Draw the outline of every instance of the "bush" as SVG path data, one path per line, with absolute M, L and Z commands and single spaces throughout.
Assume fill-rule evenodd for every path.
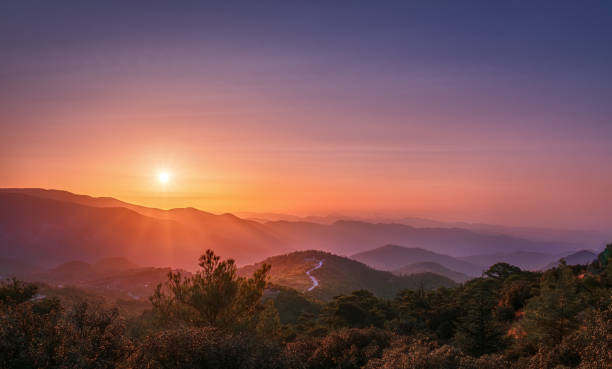
M 332 333 L 326 337 L 315 341 L 308 339 L 287 345 L 286 352 L 287 359 L 291 368 L 307 368 L 311 369 L 336 368 L 350 369 L 363 367 L 369 360 L 381 357 L 383 350 L 389 346 L 392 337 L 392 333 L 376 328 L 354 329 L 343 329 Z
M 386 350 L 381 358 L 372 360 L 364 367 L 367 369 L 448 369 L 452 368 L 471 369 L 482 369 L 507 367 L 508 363 L 504 362 L 500 356 L 483 356 L 477 359 L 467 356 L 457 349 L 449 345 L 445 345 L 441 346 L 436 343 L 425 338 L 412 338 L 402 337 L 393 341 L 392 347 Z
M 124 327 L 115 310 L 105 310 L 101 308 L 93 308 L 86 303 L 76 305 L 65 313 L 57 299 L 44 299 L 37 301 L 26 301 L 14 306 L 3 305 L 0 314 L 0 368 L 115 368 L 126 359 L 131 349 L 131 342 L 126 338 Z
M 145 368 L 149 369 L 162 368 L 211 368 L 244 369 L 267 368 L 272 369 L 284 367 L 280 348 L 273 344 L 268 343 L 246 334 L 233 334 L 211 327 L 206 328 L 186 328 L 161 332 L 156 335 L 147 337 L 130 359 L 129 368 Z

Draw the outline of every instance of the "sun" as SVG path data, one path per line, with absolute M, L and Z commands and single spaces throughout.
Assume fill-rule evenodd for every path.
M 163 171 L 158 174 L 158 178 L 159 182 L 164 183 L 165 183 L 169 182 L 170 178 L 169 172 Z

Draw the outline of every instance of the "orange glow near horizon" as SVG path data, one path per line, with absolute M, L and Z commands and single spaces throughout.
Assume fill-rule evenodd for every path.
M 562 171 L 551 166 L 554 159 L 541 156 L 520 160 L 513 157 L 498 156 L 493 163 L 486 157 L 461 154 L 409 152 L 376 148 L 361 150 L 314 147 L 307 150 L 297 150 L 276 144 L 274 149 L 255 145 L 241 149 L 211 145 L 202 150 L 196 140 L 181 139 L 167 140 L 166 145 L 138 144 L 144 140 L 127 136 L 133 143 L 121 151 L 107 150 L 103 146 L 93 144 L 104 142 L 113 147 L 114 139 L 97 135 L 90 146 L 67 145 L 71 149 L 61 150 L 59 146 L 41 147 L 38 152 L 13 162 L 2 161 L 2 168 L 13 175 L 0 178 L 0 187 L 38 187 L 60 189 L 95 196 L 111 196 L 127 202 L 158 208 L 193 207 L 215 213 L 248 211 L 308 215 L 340 214 L 362 216 L 395 217 L 412 216 L 446 220 L 578 228 L 577 224 L 587 227 L 606 213 L 605 203 L 597 203 L 596 196 L 606 196 L 605 184 L 588 183 L 591 193 L 582 192 L 586 182 L 582 177 L 567 179 Z M 151 181 L 151 173 L 156 173 L 155 181 Z M 157 146 L 165 150 L 150 150 Z M 577 211 L 567 212 L 572 207 Z
M 29 140 L 40 143 L 33 149 L 8 143 L 3 150 L 12 154 L 10 161 L 5 154 L 0 160 L 0 187 L 37 187 L 59 189 L 95 196 L 109 196 L 137 204 L 159 208 L 192 207 L 216 213 L 248 211 L 313 215 L 336 214 L 391 217 L 412 216 L 440 219 L 522 225 L 557 226 L 576 228 L 592 224 L 605 225 L 608 206 L 610 175 L 598 172 L 597 163 L 589 163 L 590 158 L 575 156 L 573 161 L 583 163 L 577 175 L 575 162 L 559 162 L 554 154 L 535 153 L 529 157 L 500 154 L 493 158 L 457 148 L 448 152 L 431 150 L 426 146 L 412 145 L 412 151 L 389 149 L 382 147 L 353 147 L 341 142 L 335 146 L 322 146 L 287 135 L 269 138 L 265 143 L 255 137 L 238 139 L 240 143 L 210 144 L 203 148 L 197 137 L 188 138 L 188 128 L 173 127 L 172 131 L 161 127 L 143 137 L 139 130 L 122 130 L 121 137 L 132 144 L 125 146 L 112 134 L 86 134 L 87 130 L 68 136 L 60 131 L 54 139 L 43 140 L 44 134 L 14 131 L 12 136 L 29 135 Z M 575 174 L 569 178 L 565 171 L 569 165 Z M 600 182 L 590 181 L 592 177 L 606 178 Z

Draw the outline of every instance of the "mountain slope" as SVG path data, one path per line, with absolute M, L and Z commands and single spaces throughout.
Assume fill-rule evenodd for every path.
M 591 251 L 587 250 L 582 250 L 575 253 L 568 255 L 563 256 L 562 259 L 564 259 L 568 265 L 585 265 L 590 263 L 597 259 L 597 255 Z M 559 259 L 549 264 L 542 268 L 542 270 L 550 269 L 559 265 L 561 257 Z
M 98 261 L 93 265 L 94 269 L 105 273 L 116 272 L 120 272 L 126 270 L 137 269 L 141 267 L 127 259 L 119 257 L 108 257 L 110 258 L 105 258 Z
M 124 258 L 106 258 L 92 264 L 81 261 L 73 261 L 61 264 L 56 267 L 40 272 L 33 273 L 22 278 L 32 282 L 41 282 L 62 288 L 69 287 L 76 287 L 105 296 L 127 299 L 145 299 L 152 294 L 157 284 L 167 279 L 167 274 L 171 269 L 167 268 L 139 267 Z
M 463 273 L 457 272 L 447 268 L 440 264 L 435 262 L 417 262 L 392 271 L 393 274 L 398 275 L 410 275 L 422 273 L 431 273 L 443 276 L 448 278 L 458 283 L 462 283 L 470 279 L 471 277 Z
M 241 268 L 238 273 L 245 276 L 250 275 L 264 263 L 271 265 L 270 283 L 290 287 L 309 296 L 324 300 L 328 300 L 337 295 L 349 293 L 359 289 L 366 289 L 381 297 L 391 298 L 402 289 L 423 287 L 427 289 L 454 285 L 453 281 L 445 277 L 427 273 L 401 277 L 388 272 L 376 270 L 356 261 L 326 252 L 309 250 L 311 251 L 300 251 L 288 254 L 271 257 L 259 263 Z M 318 280 L 318 286 L 309 291 L 314 284 L 307 274 L 309 270 L 313 271 L 309 274 Z M 313 270 L 312 269 L 323 261 L 321 268 Z
M 471 276 L 480 276 L 482 272 L 485 268 L 447 255 L 440 254 L 419 248 L 411 248 L 394 245 L 387 245 L 369 251 L 356 254 L 351 257 L 353 259 L 380 270 L 396 270 L 411 264 L 423 262 L 432 262 L 437 263 L 452 271 L 459 272 Z
M 216 252 L 224 257 L 235 257 L 238 262 L 247 263 L 278 252 L 283 249 L 279 243 L 271 243 L 267 237 L 243 237 L 241 230 L 234 227 L 208 226 L 204 224 L 198 229 L 174 220 L 153 218 L 125 208 L 84 206 L 76 203 L 52 200 L 16 193 L 0 193 L 0 243 L 4 254 L 16 259 L 48 266 L 75 259 L 89 261 L 112 256 L 119 256 L 135 260 L 142 264 L 179 267 L 193 270 L 198 258 L 206 248 L 214 248 Z
M 277 248 L 273 253 L 259 254 L 251 260 L 245 260 L 245 262 L 251 262 L 261 258 L 279 252 L 283 245 L 267 228 L 258 222 L 242 219 L 230 214 L 224 214 L 218 215 L 192 208 L 178 208 L 167 210 L 146 207 L 132 204 L 108 197 L 95 197 L 75 194 L 67 191 L 32 188 L 0 188 L 0 193 L 15 193 L 47 199 L 78 204 L 90 207 L 103 208 L 125 208 L 151 218 L 174 221 L 178 223 L 203 237 L 207 238 L 211 241 L 211 245 L 218 243 L 216 249 L 225 247 L 229 245 L 239 248 L 244 242 L 252 248 L 257 248 L 261 250 Z M 227 257 L 239 258 L 243 255 L 226 254 Z

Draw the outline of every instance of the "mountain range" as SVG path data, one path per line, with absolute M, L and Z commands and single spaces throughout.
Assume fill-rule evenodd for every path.
M 385 217 L 358 217 L 339 214 L 322 216 L 298 216 L 286 214 L 274 213 L 240 212 L 235 215 L 263 223 L 274 221 L 307 222 L 311 223 L 332 224 L 340 220 L 348 220 L 372 223 L 387 223 L 408 225 L 417 228 L 457 228 L 469 230 L 484 234 L 497 235 L 501 234 L 538 241 L 560 242 L 578 245 L 588 248 L 597 248 L 609 241 L 612 237 L 612 233 L 596 230 L 575 230 L 534 227 L 527 227 L 465 222 L 448 222 L 416 217 L 389 218 Z
M 199 256 L 208 248 L 213 248 L 223 257 L 237 257 L 242 263 L 258 261 L 264 256 L 286 251 L 288 247 L 259 223 L 241 219 L 229 214 L 215 215 L 190 208 L 166 210 L 147 208 L 129 204 L 108 198 L 92 198 L 62 191 L 40 190 L 11 190 L 5 189 L 0 192 L 0 242 L 4 255 L 10 255 L 11 259 L 23 260 L 48 266 L 71 260 L 82 260 L 91 261 L 112 256 L 121 256 L 148 265 L 181 267 L 189 269 L 195 268 Z
M 451 270 L 469 275 L 477 275 L 484 265 L 464 260 L 449 260 L 469 256 L 524 252 L 556 254 L 583 248 L 578 245 L 556 242 L 530 240 L 506 235 L 486 234 L 458 228 L 417 228 L 403 224 L 373 223 L 351 220 L 337 220 L 329 224 L 300 221 L 270 221 L 262 223 L 228 214 L 217 215 L 192 208 L 184 208 L 165 210 L 145 207 L 106 197 L 97 198 L 58 190 L 28 189 L 0 189 L 0 235 L 1 257 L 44 267 L 50 267 L 72 260 L 91 262 L 113 256 L 124 257 L 144 265 L 195 269 L 198 256 L 206 249 L 211 248 L 224 258 L 234 258 L 239 265 L 251 264 L 270 256 L 297 250 L 314 249 L 329 251 L 339 255 L 350 255 L 370 250 L 380 245 L 396 244 L 415 249 L 419 248 L 437 254 L 428 259 L 408 258 L 406 262 L 383 268 L 390 271 L 418 262 L 436 262 Z
M 352 259 L 359 261 L 375 269 L 391 271 L 400 271 L 404 268 L 415 263 L 431 262 L 435 263 L 448 270 L 461 273 L 473 277 L 480 276 L 485 267 L 481 265 L 475 264 L 446 255 L 440 254 L 420 248 L 411 248 L 395 245 L 387 245 L 375 249 L 360 253 L 351 256 Z

